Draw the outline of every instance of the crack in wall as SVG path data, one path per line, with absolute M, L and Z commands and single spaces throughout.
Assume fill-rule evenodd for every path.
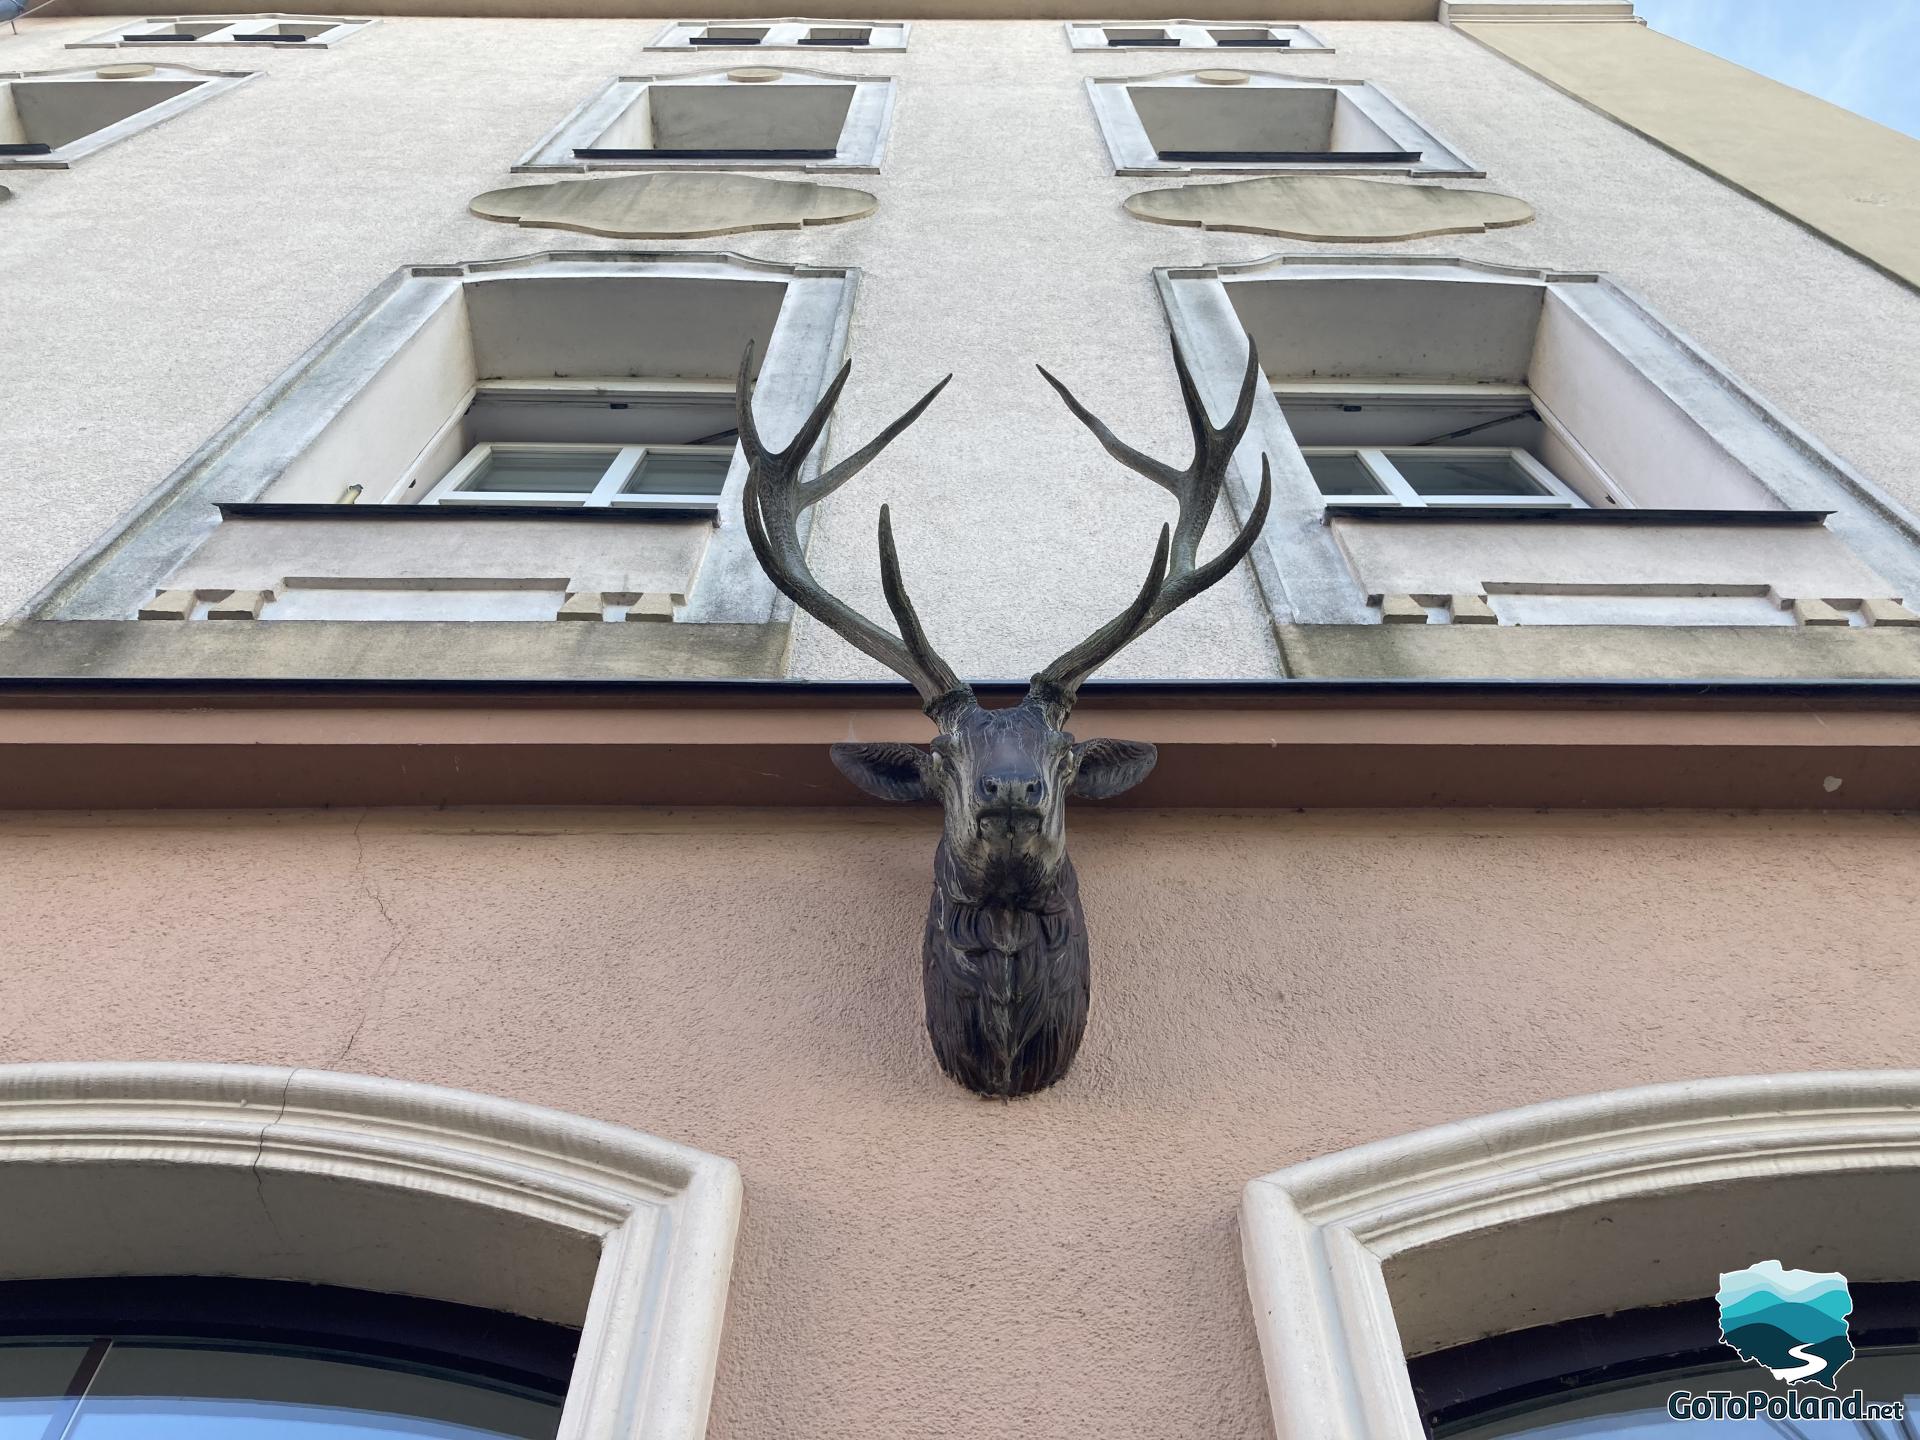
M 360 890 L 372 902 L 393 937 L 377 966 L 364 1008 L 352 1026 L 342 1046 L 330 1063 L 330 1068 L 337 1068 L 343 1064 L 353 1049 L 362 1031 L 376 1010 L 394 971 L 405 934 L 389 912 L 383 896 L 366 871 L 364 841 L 361 833 L 369 811 L 363 809 L 353 829 L 352 836 L 355 846 L 353 877 Z
M 290 1067 L 276 1112 L 261 1128 L 255 1153 L 249 1167 L 263 1214 L 282 1251 L 286 1248 L 285 1238 L 267 1201 L 264 1190 L 264 1178 L 260 1168 L 270 1132 L 283 1120 L 289 1105 L 291 1089 L 300 1071 Z

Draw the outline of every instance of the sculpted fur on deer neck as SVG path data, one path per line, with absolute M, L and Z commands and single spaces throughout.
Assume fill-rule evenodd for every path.
M 749 540 L 771 579 L 794 603 L 914 684 L 940 732 L 928 748 L 888 741 L 834 745 L 836 766 L 867 793 L 899 802 L 936 801 L 945 811 L 922 955 L 928 1029 L 936 1059 L 949 1076 L 981 1095 L 1008 1098 L 1043 1089 L 1066 1075 L 1085 1031 L 1089 990 L 1088 937 L 1065 832 L 1066 799 L 1117 796 L 1147 776 L 1157 757 L 1148 743 L 1101 739 L 1077 742 L 1065 727 L 1084 678 L 1158 620 L 1223 577 L 1252 545 L 1267 515 L 1271 490 L 1264 456 L 1261 492 L 1246 523 L 1220 553 L 1202 564 L 1196 556 L 1229 462 L 1247 426 L 1259 369 L 1251 349 L 1238 401 L 1226 426 L 1214 427 L 1176 345 L 1173 358 L 1196 444 L 1192 463 L 1180 471 L 1126 446 L 1043 369 L 1041 373 L 1114 458 L 1171 492 L 1179 504 L 1177 524 L 1163 529 L 1145 582 L 1128 607 L 1033 677 L 1026 697 L 1017 706 L 988 710 L 930 646 L 901 579 L 887 506 L 879 514 L 879 559 L 883 590 L 900 634 L 884 630 L 826 591 L 811 575 L 798 534 L 798 515 L 850 479 L 922 413 L 948 381 L 944 380 L 878 436 L 809 482 L 800 474 L 850 374 L 845 366 L 786 448 L 769 451 L 755 429 L 750 400 L 751 349 L 743 360 L 737 389 L 740 440 L 750 466 L 742 506 Z

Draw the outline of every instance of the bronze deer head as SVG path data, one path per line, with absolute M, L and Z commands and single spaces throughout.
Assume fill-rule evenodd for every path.
M 1179 504 L 1176 524 L 1163 528 L 1145 581 L 1128 607 L 1033 677 L 1026 696 L 1014 706 L 987 710 L 929 643 L 901 579 L 887 505 L 879 511 L 881 586 L 900 634 L 883 629 L 825 590 L 811 574 L 797 530 L 798 516 L 856 475 L 929 406 L 951 375 L 862 447 L 808 482 L 800 476 L 851 372 L 848 364 L 783 450 L 768 450 L 754 425 L 749 390 L 750 348 L 742 363 L 737 390 L 738 434 L 750 466 L 742 504 L 750 543 L 772 582 L 799 607 L 913 684 L 940 733 L 927 748 L 901 743 L 836 743 L 831 758 L 844 775 L 872 796 L 900 802 L 937 800 L 945 810 L 922 958 L 927 1024 L 935 1056 L 947 1075 L 982 1096 L 1008 1098 L 1044 1089 L 1067 1073 L 1085 1030 L 1089 990 L 1088 940 L 1065 833 L 1066 799 L 1117 796 L 1145 778 L 1157 759 L 1152 744 L 1101 738 L 1078 742 L 1065 728 L 1082 682 L 1134 638 L 1225 576 L 1253 545 L 1269 511 L 1271 486 L 1265 456 L 1259 497 L 1245 525 L 1217 555 L 1202 564 L 1197 555 L 1230 459 L 1249 423 L 1260 366 L 1251 348 L 1235 410 L 1224 427 L 1214 427 L 1176 343 L 1174 361 L 1194 438 L 1194 459 L 1180 470 L 1124 444 L 1043 368 L 1040 373 L 1115 459 L 1170 492 Z

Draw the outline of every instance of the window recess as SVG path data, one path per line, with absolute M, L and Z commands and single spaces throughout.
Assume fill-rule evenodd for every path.
M 1110 21 L 1067 22 L 1066 29 L 1071 48 L 1078 50 L 1173 49 L 1283 50 L 1298 53 L 1331 53 L 1332 48 L 1305 26 L 1290 24 L 1261 24 L 1181 19 L 1149 23 Z
M 910 25 L 903 23 L 853 21 L 791 17 L 781 19 L 734 23 L 679 22 L 662 31 L 647 48 L 651 50 L 703 49 L 818 50 L 905 50 Z
M 756 67 L 686 77 L 624 77 L 607 83 L 516 164 L 516 171 L 676 168 L 781 168 L 877 170 L 892 105 L 892 80 L 876 77 L 852 77 Z
M 67 168 L 75 161 L 163 121 L 253 77 L 250 73 L 206 71 L 185 66 L 143 63 L 43 72 L 0 73 L 0 168 Z
M 1503 506 L 1584 507 L 1585 502 L 1525 450 L 1514 448 L 1355 448 L 1312 447 L 1301 451 L 1320 493 L 1341 503 L 1404 507 L 1496 505 Z
M 1219 68 L 1141 79 L 1129 77 L 1092 78 L 1087 83 L 1097 117 L 1118 174 L 1148 174 L 1199 169 L 1226 173 L 1263 170 L 1351 174 L 1466 175 L 1483 174 L 1376 88 L 1364 82 L 1298 80 L 1262 72 Z
M 372 23 L 372 19 L 272 13 L 235 16 L 147 17 L 132 25 L 71 44 L 67 48 L 117 48 L 147 46 L 201 47 L 241 45 L 290 48 L 325 48 L 350 37 Z

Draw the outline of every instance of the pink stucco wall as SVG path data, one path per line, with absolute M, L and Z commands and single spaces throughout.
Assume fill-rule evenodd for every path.
M 917 947 L 934 825 L 929 812 L 475 812 L 13 817 L 0 822 L 0 1060 L 153 1058 L 294 1064 L 402 1077 L 510 1096 L 630 1125 L 735 1158 L 748 1193 L 710 1434 L 723 1440 L 795 1436 L 1260 1437 L 1269 1422 L 1233 1220 L 1242 1182 L 1294 1160 L 1428 1124 L 1583 1091 L 1732 1072 L 1910 1065 L 1920 1038 L 1915 823 L 1895 817 L 1114 813 L 1079 817 L 1074 842 L 1095 939 L 1093 1020 L 1076 1070 L 1058 1090 L 1011 1106 L 975 1101 L 938 1075 L 921 1037 Z

